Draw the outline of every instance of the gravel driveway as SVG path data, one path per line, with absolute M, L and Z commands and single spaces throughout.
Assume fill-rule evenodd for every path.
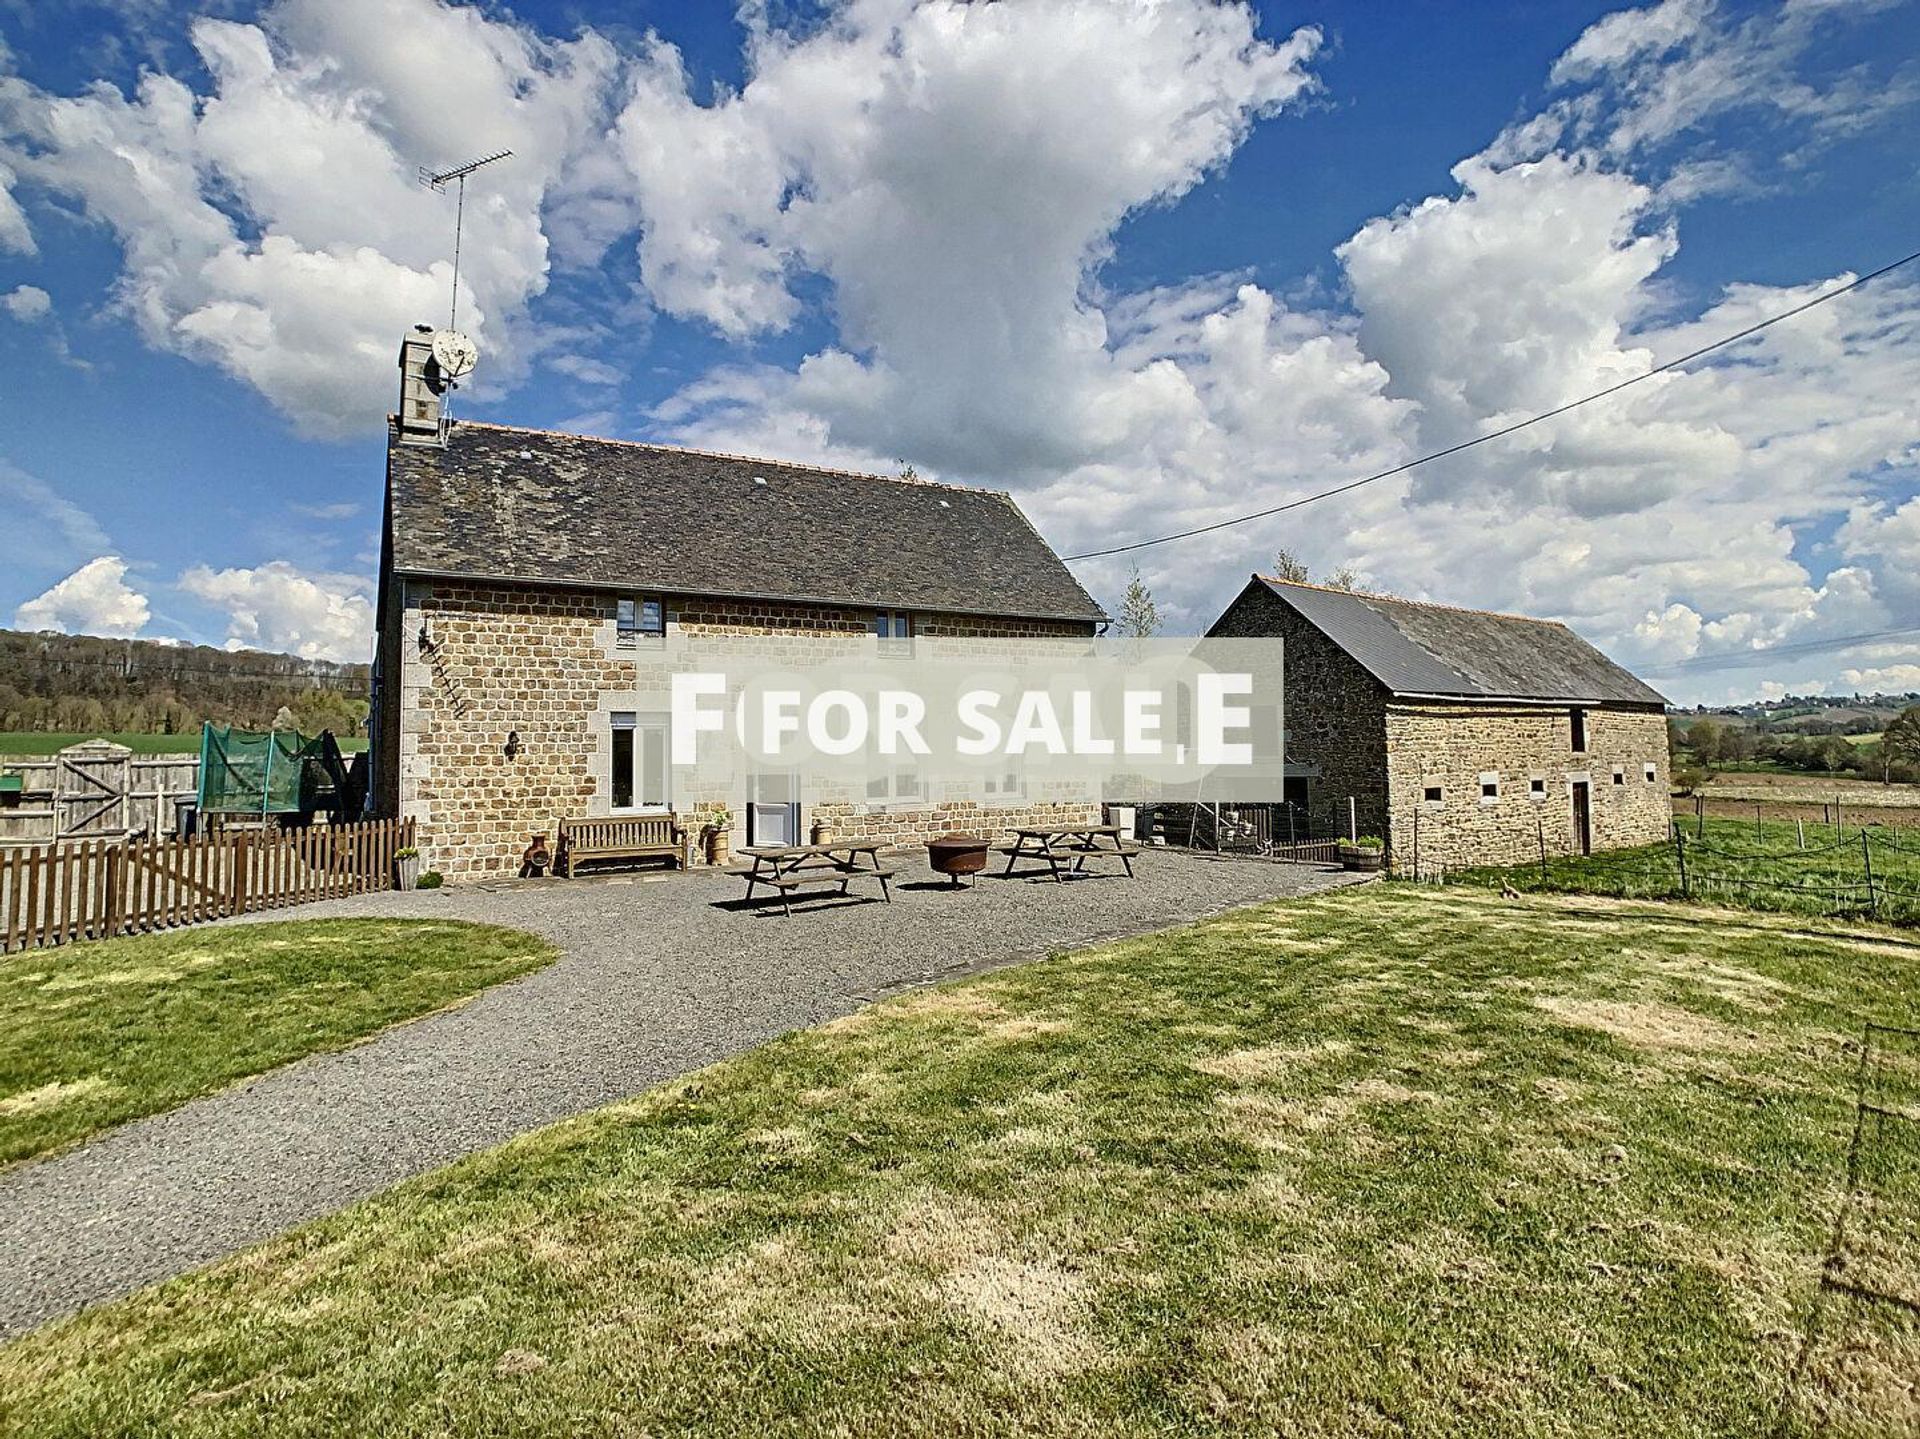
M 0 1174 L 0 1337 L 208 1262 L 524 1131 L 591 1109 L 791 1030 L 824 1022 L 888 991 L 1189 920 L 1253 901 L 1322 889 L 1351 877 L 1302 867 L 1151 851 L 1136 862 L 1138 879 L 984 880 L 970 892 L 938 890 L 920 862 L 906 861 L 892 902 L 811 898 L 788 920 L 776 908 L 744 908 L 741 881 L 716 872 L 543 882 L 371 896 L 314 904 L 268 919 L 364 916 L 449 917 L 510 925 L 549 937 L 563 953 L 550 968 L 346 1051 L 312 1057 L 169 1113 L 124 1126 L 75 1151 Z

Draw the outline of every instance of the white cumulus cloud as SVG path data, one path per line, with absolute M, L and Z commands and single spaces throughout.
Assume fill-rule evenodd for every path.
M 47 317 L 51 311 L 51 298 L 47 291 L 34 286 L 23 284 L 11 291 L 0 295 L 0 309 L 4 309 L 12 318 L 23 323 L 35 323 Z
M 570 172 L 568 158 L 598 127 L 615 58 L 609 44 L 590 33 L 566 42 L 544 38 L 517 23 L 429 0 L 278 0 L 253 25 L 200 18 L 189 35 L 209 78 L 202 92 L 171 76 L 148 71 L 130 95 L 103 84 L 66 98 L 0 74 L 0 246 L 22 247 L 5 189 L 15 175 L 69 199 L 119 238 L 125 258 L 117 297 L 150 344 L 210 362 L 256 388 L 310 434 L 338 436 L 372 429 L 394 400 L 394 352 L 406 326 L 444 317 L 450 297 L 453 202 L 418 185 L 417 164 L 451 165 L 496 148 L 515 152 L 469 191 L 459 321 L 490 349 L 496 379 L 518 373 L 529 301 L 547 287 L 549 261 L 542 206 Z
M 373 604 L 365 578 L 352 575 L 304 572 L 286 561 L 274 561 L 257 567 L 216 569 L 203 565 L 188 569 L 177 582 L 183 591 L 228 613 L 226 646 L 289 653 L 305 658 L 364 663 L 372 656 Z
M 15 612 L 14 628 L 25 631 L 53 630 L 69 633 L 121 637 L 134 636 L 147 622 L 150 611 L 147 597 L 124 583 L 129 567 L 119 556 L 97 556 L 41 594 L 21 604 Z

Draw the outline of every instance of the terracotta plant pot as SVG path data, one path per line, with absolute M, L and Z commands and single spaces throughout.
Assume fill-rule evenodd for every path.
M 955 888 L 960 887 L 960 876 L 977 874 L 985 868 L 990 847 L 988 839 L 967 835 L 947 835 L 926 842 L 930 866 L 935 872 L 947 875 Z
M 707 857 L 710 865 L 723 865 L 728 863 L 730 858 L 730 830 L 722 828 L 711 827 L 706 831 L 707 839 Z

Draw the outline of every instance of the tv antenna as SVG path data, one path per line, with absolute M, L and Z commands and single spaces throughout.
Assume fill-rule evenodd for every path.
M 449 183 L 455 184 L 457 196 L 456 220 L 449 330 L 457 331 L 458 282 L 464 214 L 464 194 L 466 178 L 483 167 L 512 156 L 511 150 L 502 150 L 437 173 L 423 165 L 418 172 L 420 182 L 438 193 L 444 193 Z

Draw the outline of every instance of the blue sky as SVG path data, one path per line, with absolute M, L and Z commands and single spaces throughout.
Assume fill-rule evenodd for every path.
M 364 657 L 394 346 L 410 319 L 443 320 L 452 204 L 410 184 L 413 166 L 515 148 L 471 193 L 462 319 L 486 355 L 460 411 L 471 417 L 922 473 L 1010 488 L 1067 554 L 1268 506 L 1574 397 L 1920 246 L 1920 183 L 1910 145 L 1920 97 L 1920 3 L 1224 5 L 870 0 L 831 9 L 582 3 L 455 6 L 428 0 L 100 5 L 0 2 L 0 330 L 0 494 L 17 536 L 0 579 L 0 621 Z M 1920 644 L 1846 639 L 1920 621 L 1920 334 L 1912 276 L 1833 302 L 1721 365 L 1355 497 L 1136 557 L 1178 627 L 1202 625 L 1279 546 L 1399 594 L 1563 617 L 1684 701 L 1808 688 L 1920 688 Z M 1077 566 L 1097 596 L 1117 595 L 1126 561 Z

